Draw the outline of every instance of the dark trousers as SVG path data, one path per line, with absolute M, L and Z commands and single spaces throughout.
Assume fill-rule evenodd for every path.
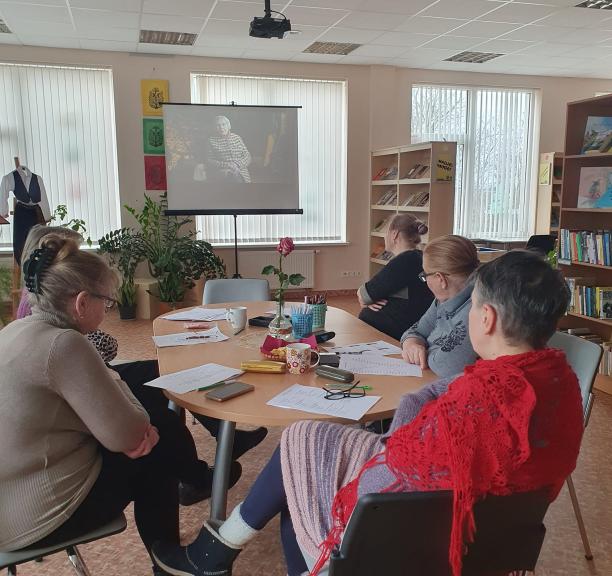
M 298 544 L 288 508 L 286 495 L 283 483 L 280 456 L 280 447 L 277 447 L 269 461 L 259 475 L 242 504 L 240 510 L 243 519 L 252 529 L 261 530 L 275 515 L 280 514 L 281 532 L 281 539 L 289 576 L 298 576 L 308 569 Z
M 160 439 L 149 455 L 136 459 L 131 459 L 120 453 L 113 453 L 101 447 L 102 469 L 89 494 L 67 521 L 52 533 L 35 545 L 51 544 L 81 535 L 85 532 L 96 528 L 116 517 L 130 502 L 134 502 L 135 521 L 141 538 L 147 549 L 157 540 L 179 544 L 178 480 L 197 485 L 210 480 L 206 463 L 198 460 L 196 448 L 191 434 L 178 416 L 167 408 L 167 400 L 159 390 L 141 385 L 151 379 L 152 374 L 158 373 L 157 362 L 153 360 L 125 364 L 114 367 L 149 413 L 152 424 L 158 428 Z
M 21 259 L 23 250 L 27 236 L 31 228 L 35 225 L 45 223 L 41 208 L 37 205 L 32 206 L 17 202 L 14 209 L 13 228 L 13 247 L 14 257 L 18 265 L 21 265 Z

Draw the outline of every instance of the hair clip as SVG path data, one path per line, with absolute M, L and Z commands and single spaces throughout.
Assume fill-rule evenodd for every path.
M 41 283 L 41 275 L 54 259 L 55 253 L 48 248 L 36 248 L 23 265 L 25 285 L 29 292 L 37 294 L 42 294 Z

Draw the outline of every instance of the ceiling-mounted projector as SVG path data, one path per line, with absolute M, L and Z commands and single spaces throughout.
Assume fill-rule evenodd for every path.
M 265 0 L 265 15 L 262 17 L 255 17 L 250 24 L 249 35 L 253 37 L 262 38 L 277 38 L 281 39 L 287 33 L 291 31 L 291 25 L 290 20 L 285 17 L 282 13 L 270 10 L 270 0 Z M 279 15 L 281 17 L 272 17 L 272 12 Z

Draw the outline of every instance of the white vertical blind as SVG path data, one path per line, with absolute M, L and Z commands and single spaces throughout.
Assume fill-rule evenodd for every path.
M 18 65 L 1 63 L 0 69 L 0 165 L 3 175 L 14 170 L 13 157 L 19 156 L 21 163 L 43 178 L 51 210 L 60 204 L 67 205 L 68 217 L 84 219 L 91 239 L 96 240 L 109 231 L 120 227 L 120 213 L 112 73 L 110 69 L 66 67 L 41 65 Z M 0 226 L 0 245 L 6 247 L 12 245 L 12 231 L 9 226 Z
M 240 244 L 249 245 L 275 243 L 282 236 L 292 236 L 296 241 L 310 243 L 343 242 L 346 238 L 346 160 L 347 138 L 346 115 L 346 82 L 342 81 L 219 75 L 196 73 L 191 75 L 192 103 L 227 104 L 233 101 L 242 105 L 302 106 L 298 113 L 299 127 L 298 149 L 300 188 L 300 206 L 304 211 L 303 215 L 239 216 L 238 221 L 238 236 Z M 204 216 L 198 218 L 197 226 L 203 239 L 218 245 L 228 245 L 234 242 L 233 216 Z
M 411 130 L 413 142 L 444 139 L 458 141 L 458 162 L 455 210 L 455 232 L 471 238 L 522 240 L 530 236 L 529 197 L 532 154 L 534 92 L 529 90 L 511 89 L 454 87 L 415 85 L 412 92 L 412 111 Z

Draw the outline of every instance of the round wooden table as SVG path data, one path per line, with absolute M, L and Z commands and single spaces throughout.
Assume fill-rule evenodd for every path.
M 293 384 L 299 384 L 318 387 L 331 384 L 330 380 L 317 377 L 313 370 L 302 375 L 284 374 L 245 373 L 238 379 L 255 386 L 254 391 L 224 402 L 206 400 L 205 391 L 176 394 L 165 391 L 168 398 L 179 406 L 195 413 L 220 419 L 211 502 L 211 521 L 217 524 L 225 518 L 229 474 L 235 427 L 237 423 L 265 426 L 286 426 L 299 420 L 317 420 L 356 423 L 323 415 L 268 406 L 269 400 Z M 267 328 L 247 326 L 244 331 L 234 336 L 227 322 L 221 320 L 217 326 L 231 339 L 221 342 L 162 348 L 157 350 L 161 375 L 168 374 L 212 362 L 240 369 L 241 361 L 265 359 L 258 349 L 267 334 Z M 357 375 L 362 385 L 373 387 L 369 394 L 381 397 L 360 422 L 374 421 L 392 417 L 402 395 L 418 389 L 436 378 L 432 371 L 426 371 L 422 377 L 408 377 Z M 336 338 L 321 345 L 332 352 L 334 346 L 381 340 L 393 342 L 391 338 L 368 325 L 349 313 L 338 308 L 328 307 L 325 328 L 336 333 Z M 275 302 L 233 302 L 206 306 L 206 308 L 223 308 L 235 306 L 246 306 L 249 319 L 275 309 Z M 154 334 L 159 335 L 186 332 L 182 322 L 167 320 L 162 315 L 153 321 Z

